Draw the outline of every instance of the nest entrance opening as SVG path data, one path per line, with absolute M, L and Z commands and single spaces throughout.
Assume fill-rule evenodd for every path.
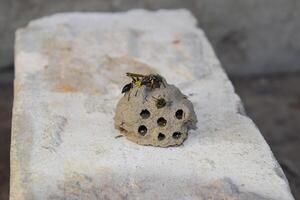
M 180 120 L 181 119 L 183 118 L 183 111 L 184 110 L 180 109 L 176 111 L 175 116 L 176 118 Z
M 167 122 L 167 120 L 165 118 L 161 117 L 157 120 L 157 124 L 161 127 L 162 127 L 166 126 Z
M 174 132 L 172 135 L 173 139 L 179 139 L 181 137 L 182 133 L 178 132 Z
M 147 132 L 147 127 L 145 125 L 141 125 L 140 127 L 139 125 L 138 132 L 141 136 L 145 136 L 145 135 Z
M 159 133 L 158 136 L 158 140 L 160 141 L 164 140 L 166 136 L 162 133 Z
M 140 116 L 144 119 L 146 119 L 150 117 L 150 112 L 146 109 L 145 109 L 140 112 Z

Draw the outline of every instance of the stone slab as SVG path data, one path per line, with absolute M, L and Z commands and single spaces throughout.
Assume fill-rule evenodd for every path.
M 186 10 L 148 12 L 144 10 L 137 10 L 124 13 L 65 13 L 39 19 L 31 22 L 27 27 L 18 30 L 16 35 L 15 58 L 15 89 L 11 151 L 11 179 L 10 200 L 37 199 L 264 199 L 293 200 L 286 178 L 261 134 L 253 122 L 245 114 L 242 104 L 233 87 L 223 70 L 202 30 L 197 28 L 195 18 Z M 123 138 L 114 138 L 120 134 L 114 127 L 113 118 L 117 101 L 121 98 L 120 90 L 128 80 L 124 75 L 127 71 L 140 73 L 155 72 L 162 74 L 171 84 L 175 84 L 193 102 L 198 120 L 197 130 L 191 131 L 183 146 L 170 148 L 147 147 L 138 145 Z

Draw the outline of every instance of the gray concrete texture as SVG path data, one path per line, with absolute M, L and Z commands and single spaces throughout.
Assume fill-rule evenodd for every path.
M 66 0 L 62 1 L 58 0 L 0 0 L 0 67 L 8 66 L 13 64 L 13 53 L 14 33 L 16 28 L 25 26 L 32 19 L 59 12 L 74 11 L 123 11 L 135 8 L 144 8 L 152 10 L 161 9 L 188 8 L 196 16 L 200 26 L 206 33 L 218 55 L 226 70 L 230 74 L 265 73 L 300 70 L 300 61 L 299 57 L 300 51 L 300 11 L 300 1 L 294 0 L 246 0 L 242 1 L 232 0 L 141 0 L 113 0 L 109 1 L 103 0 Z

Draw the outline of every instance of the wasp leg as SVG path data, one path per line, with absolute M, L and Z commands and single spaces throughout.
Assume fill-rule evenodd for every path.
M 154 89 L 155 88 L 154 84 L 154 80 L 152 78 L 151 83 L 151 89 Z
M 152 97 L 153 99 L 157 100 L 159 99 L 153 96 Z
M 130 90 L 128 93 L 128 102 L 130 100 L 130 96 L 131 92 Z
M 135 82 L 137 81 L 136 77 L 131 77 L 134 83 Z
M 144 100 L 148 102 L 148 95 L 146 93 Z

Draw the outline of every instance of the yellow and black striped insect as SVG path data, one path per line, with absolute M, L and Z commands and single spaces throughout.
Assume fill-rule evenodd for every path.
M 160 75 L 156 74 L 151 74 L 149 75 L 148 75 L 144 77 L 143 78 L 141 82 L 141 85 L 145 85 L 146 87 L 151 89 L 160 88 L 161 84 L 162 85 L 165 87 L 166 87 L 164 81 L 163 83 L 163 79 Z
M 125 85 L 122 90 L 122 93 L 125 93 L 129 91 L 134 87 L 138 87 L 138 88 L 144 85 L 145 86 L 148 88 L 152 89 L 156 88 L 160 88 L 160 87 L 162 83 L 165 87 L 165 82 L 164 84 L 163 79 L 160 75 L 156 74 L 145 75 L 133 73 L 128 73 L 130 72 L 126 73 L 127 76 L 132 78 L 132 82 Z
M 122 93 L 125 93 L 129 91 L 134 87 L 139 87 L 137 88 L 141 87 L 141 79 L 146 76 L 143 76 L 145 75 L 130 73 L 126 73 L 127 76 L 132 78 L 132 82 L 129 83 L 124 86 L 122 90 Z

